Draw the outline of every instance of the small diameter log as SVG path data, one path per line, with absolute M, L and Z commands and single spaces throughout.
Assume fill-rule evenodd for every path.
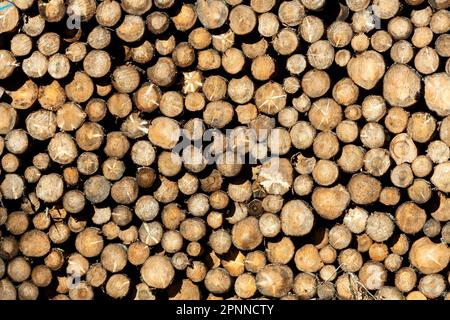
M 127 65 L 117 67 L 113 72 L 112 77 L 113 80 L 112 83 L 114 87 L 118 92 L 123 93 L 130 93 L 137 89 L 139 85 L 140 79 L 139 73 L 134 67 Z
M 329 76 L 326 72 L 314 69 L 309 71 L 303 76 L 302 80 L 301 85 L 306 95 L 311 98 L 318 98 L 324 96 L 326 92 L 330 89 L 330 85 L 331 81 Z
M 379 200 L 382 204 L 390 206 L 397 205 L 400 200 L 400 191 L 398 188 L 394 187 L 386 187 L 382 189 Z
M 259 56 L 254 59 L 252 63 L 252 68 L 251 66 L 252 74 L 255 79 L 263 81 L 266 80 L 270 79 L 271 75 L 274 73 L 275 69 L 275 65 L 273 60 L 270 56 L 266 55 L 262 55 L 264 56 Z
M 308 116 L 311 123 L 316 129 L 324 131 L 331 130 L 335 128 L 342 120 L 342 110 L 340 106 L 332 99 L 325 98 L 319 100 L 312 104 L 310 111 L 308 112 Z
M 441 90 L 442 86 L 446 86 L 450 81 L 450 77 L 445 73 L 436 73 L 436 74 L 429 76 L 425 80 L 425 96 L 426 102 L 429 108 L 434 111 L 441 116 L 446 116 L 448 113 L 448 109 L 445 102 L 445 94 L 436 97 L 437 92 Z
M 416 97 L 420 91 L 421 87 L 420 79 L 417 73 L 412 69 L 405 65 L 401 64 L 394 64 L 386 73 L 384 79 L 383 90 L 384 90 L 383 94 L 386 99 L 390 104 L 395 106 L 406 107 L 410 106 L 416 102 Z M 400 78 L 404 80 L 404 79 L 408 79 L 408 85 L 404 87 L 398 85 Z
M 104 76 L 110 71 L 111 65 L 111 60 L 109 55 L 107 52 L 100 50 L 91 50 L 86 56 L 83 62 L 84 69 L 88 75 L 95 78 Z
M 361 255 L 357 250 L 353 249 L 344 249 L 339 255 L 338 260 L 344 271 L 349 272 L 356 272 L 360 270 L 363 264 L 362 256 Z M 332 275 L 331 273 L 331 277 L 335 277 L 336 276 L 335 271 L 334 269 Z M 330 281 L 328 280 L 333 280 L 333 279 L 329 277 L 325 280 Z
M 281 230 L 281 223 L 280 218 L 278 218 L 275 214 L 269 213 L 264 213 L 260 218 L 259 223 L 259 227 L 264 237 L 274 237 L 278 235 Z
M 297 48 L 299 43 L 299 41 L 295 33 L 292 29 L 288 28 L 284 28 L 276 34 L 273 44 L 275 51 L 282 55 L 289 55 L 293 53 Z M 323 58 L 328 57 L 326 53 Z
M 16 123 L 17 115 L 17 114 L 16 110 L 9 105 L 5 103 L 1 103 L 0 106 L 0 110 L 4 116 L 0 122 L 0 131 L 2 134 L 6 134 L 10 132 L 14 127 Z M 4 144 L 4 140 L 2 144 L 3 144 L 2 150 L 3 150 Z
M 76 103 L 80 103 L 85 102 L 92 96 L 94 89 L 93 83 L 90 77 L 86 74 L 81 72 L 76 72 L 73 81 L 65 86 L 65 91 L 68 98 Z
M 340 250 L 344 249 L 348 247 L 352 239 L 352 235 L 349 229 L 344 225 L 335 225 L 330 229 L 329 236 L 329 242 L 335 249 Z
M 395 62 L 400 63 L 407 63 L 413 58 L 414 54 L 413 48 L 411 44 L 407 41 L 403 40 L 396 42 L 391 49 L 391 57 Z
M 268 48 L 268 43 L 265 39 L 261 39 L 260 41 L 253 43 L 243 43 L 242 45 L 242 49 L 245 56 L 252 59 L 265 54 Z
M 33 43 L 31 39 L 28 35 L 20 33 L 14 36 L 11 40 L 11 53 L 15 56 L 25 56 L 29 54 L 31 52 Z
M 131 56 L 132 60 L 138 63 L 143 64 L 148 62 L 153 58 L 154 54 L 154 49 L 151 43 L 147 41 L 144 42 L 144 43 L 137 47 L 131 49 Z
M 421 179 L 415 179 L 413 183 L 408 189 L 408 195 L 414 202 L 419 204 L 423 204 L 429 201 L 432 195 L 432 193 L 430 183 L 425 180 Z
M 308 61 L 311 66 L 317 69 L 322 70 L 327 69 L 331 66 L 334 61 L 334 56 L 335 54 L 334 49 L 331 44 L 327 41 L 323 40 L 318 40 L 320 41 L 315 42 L 309 46 L 307 54 Z
M 380 262 L 383 262 L 386 258 L 388 254 L 388 249 L 386 245 L 384 244 L 374 243 L 370 246 L 369 251 L 369 256 L 372 260 Z
M 357 52 L 364 52 L 369 46 L 369 38 L 364 34 L 359 34 L 355 36 L 354 36 L 351 42 L 351 45 L 354 51 L 355 50 Z
M 429 274 L 436 273 L 440 271 L 448 265 L 450 257 L 447 246 L 442 243 L 438 244 L 434 243 L 427 237 L 423 237 L 413 243 L 410 251 L 409 258 L 412 264 L 421 272 L 425 274 Z M 425 251 L 429 253 L 427 256 L 422 253 Z
M 87 49 L 85 44 L 80 42 L 74 42 L 67 47 L 65 53 L 69 60 L 73 62 L 77 62 L 81 61 L 85 57 L 87 53 Z
M 174 274 L 174 270 L 171 263 L 167 258 L 159 256 L 151 256 L 145 262 L 141 269 L 141 274 L 144 280 L 149 286 L 162 289 L 167 288 L 172 281 Z
M 160 39 L 156 40 L 155 45 L 156 50 L 159 54 L 164 56 L 172 53 L 176 45 L 175 37 L 173 35 L 166 39 Z
M 259 292 L 267 296 L 272 297 L 281 297 L 287 294 L 291 289 L 293 285 L 293 275 L 291 269 L 283 265 L 271 264 L 264 267 L 257 273 L 256 278 L 256 285 Z
M 322 36 L 325 32 L 325 28 L 323 22 L 318 18 L 314 16 L 307 16 L 303 18 L 300 24 L 300 34 L 304 40 L 310 43 L 314 43 L 322 38 Z M 329 30 L 333 30 L 333 26 L 330 26 Z M 334 31 L 328 31 L 332 33 Z M 329 38 L 334 36 L 329 36 Z M 294 1 L 291 2 L 295 3 Z
M 177 30 L 182 31 L 187 31 L 193 27 L 197 19 L 197 13 L 194 6 L 190 4 L 184 4 L 181 8 L 180 12 L 175 16 L 172 19 L 173 23 L 174 23 Z
M 301 2 L 305 7 L 306 8 L 313 11 L 317 11 L 321 10 L 324 6 L 326 1 L 324 0 L 302 0 Z
M 381 176 L 385 174 L 389 168 L 391 164 L 388 151 L 384 149 L 379 148 L 375 148 L 368 151 L 364 158 L 364 166 L 367 171 L 371 174 L 376 177 Z
M 49 252 L 50 248 L 50 242 L 48 236 L 44 232 L 36 230 L 32 230 L 25 233 L 21 236 L 19 244 L 20 251 L 27 257 L 41 257 L 45 255 Z
M 387 276 L 387 272 L 383 265 L 377 262 L 370 261 L 370 262 L 365 263 L 359 271 L 358 276 L 363 286 L 370 290 L 375 290 L 379 289 L 383 286 L 386 281 Z
M 3 300 L 16 300 L 17 298 L 17 291 L 15 287 L 11 281 L 9 279 L 5 278 L 1 280 L 0 279 L 0 284 L 2 289 L 0 291 L 0 299 Z
M 251 0 L 250 3 L 251 7 L 254 11 L 258 13 L 262 13 L 270 11 L 275 5 L 275 1 L 273 0 Z
M 28 17 L 24 20 L 23 29 L 24 32 L 31 37 L 35 37 L 41 34 L 43 31 L 45 27 L 45 21 L 42 15 L 37 15 L 33 17 Z
M 193 64 L 195 59 L 195 55 L 194 50 L 187 42 L 182 42 L 177 45 L 174 49 L 172 53 L 172 59 L 177 66 L 182 68 L 187 67 Z
M 153 120 L 150 125 L 148 133 L 148 136 L 151 142 L 155 145 L 161 147 L 165 149 L 170 149 L 174 147 L 178 141 L 180 134 L 179 135 L 180 130 L 179 125 L 173 119 L 162 117 L 160 117 Z
M 356 84 L 365 89 L 369 90 L 373 88 L 383 76 L 385 72 L 385 64 L 384 60 L 380 54 L 374 51 L 369 50 L 355 57 L 350 60 L 347 66 L 347 71 L 350 77 Z M 359 71 L 363 68 L 371 71 L 363 77 Z
M 385 52 L 391 48 L 393 44 L 393 40 L 390 34 L 387 32 L 383 30 L 378 30 L 380 31 L 375 32 L 370 41 L 371 41 L 371 45 L 374 49 L 376 51 L 380 53 L 381 53 Z
M 250 101 L 254 91 L 254 85 L 250 78 L 246 76 L 238 79 L 232 79 L 228 84 L 227 92 L 229 96 L 233 101 L 237 103 L 244 104 Z M 239 107 L 244 108 L 244 105 Z M 246 105 L 249 107 L 252 105 Z M 245 119 L 244 122 L 248 122 Z
M 48 61 L 46 57 L 41 53 L 37 51 L 34 51 L 31 56 L 23 60 L 22 64 L 22 68 L 25 74 L 32 78 L 39 78 L 43 76 L 44 76 L 47 71 L 48 67 Z M 8 63 L 5 65 L 8 66 Z
M 176 73 L 175 65 L 171 59 L 164 57 L 158 60 L 155 65 L 147 69 L 147 75 L 152 82 L 159 86 L 167 86 L 171 84 L 174 80 Z
M 278 18 L 275 14 L 268 12 L 261 14 L 258 18 L 258 33 L 264 37 L 272 37 L 276 35 L 279 30 L 280 24 Z
M 435 299 L 441 296 L 443 293 L 446 287 L 444 276 L 437 274 L 433 275 L 427 275 L 422 278 L 419 282 L 419 286 L 418 286 L 420 291 L 426 298 L 431 299 Z
M 263 237 L 260 231 L 257 219 L 253 217 L 249 217 L 242 220 L 233 226 L 232 233 L 232 239 L 234 246 L 239 249 L 244 250 L 252 250 L 256 248 L 261 242 Z
M 394 224 L 390 217 L 385 213 L 379 212 L 375 212 L 369 216 L 367 220 L 366 231 L 367 235 L 374 241 L 379 242 L 385 241 L 391 237 L 393 233 L 394 229 Z
M 208 29 L 216 29 L 221 27 L 225 22 L 228 16 L 229 12 L 228 8 L 224 2 L 216 0 L 201 0 L 196 3 L 196 10 L 198 18 L 204 27 Z
M 102 252 L 103 248 L 103 239 L 100 235 L 99 230 L 94 228 L 88 228 L 78 234 L 76 240 L 75 244 L 78 251 L 85 257 L 91 257 L 98 256 Z
M 287 203 L 282 209 L 280 218 L 281 220 L 281 227 L 284 233 L 287 235 L 299 236 L 308 234 L 311 230 L 314 222 L 314 218 L 311 211 L 304 202 L 295 200 Z
M 1 1 L 0 5 L 3 9 L 1 13 L 0 14 L 0 22 L 1 20 L 0 27 L 0 33 L 4 33 L 12 31 L 16 28 L 19 22 L 19 9 L 14 5 L 10 6 L 7 1 Z
M 245 61 L 245 57 L 241 50 L 234 48 L 229 48 L 223 53 L 222 58 L 222 66 L 227 73 L 231 74 L 235 74 L 239 73 L 242 69 L 244 65 Z
M 145 30 L 145 25 L 144 21 L 140 16 L 132 15 L 126 15 L 121 25 L 117 27 L 116 32 L 117 36 L 122 40 L 126 42 L 133 42 L 137 41 L 142 38 Z
M 294 259 L 296 267 L 301 271 L 306 272 L 317 272 L 323 267 L 323 263 L 320 257 L 318 249 L 311 244 L 307 244 L 302 247 L 296 251 Z
M 68 59 L 64 55 L 57 53 L 56 53 L 49 58 L 48 63 L 48 73 L 55 79 L 60 79 L 65 78 L 68 74 L 70 70 L 70 63 Z
M 43 34 L 38 40 L 37 43 L 37 47 L 40 52 L 44 55 L 46 56 L 50 56 L 54 54 L 59 51 L 60 43 L 60 37 L 58 34 L 51 32 Z
M 230 27 L 233 32 L 238 35 L 242 35 L 250 33 L 254 29 L 256 25 L 256 16 L 253 10 L 248 6 L 242 5 L 238 5 L 231 10 L 229 15 Z
M 68 131 L 72 131 L 78 129 L 83 123 L 86 117 L 86 115 L 81 108 L 77 105 L 73 103 L 66 103 L 56 112 L 56 123 L 61 130 Z
M 189 34 L 189 38 L 188 42 L 193 48 L 197 50 L 201 50 L 206 48 L 210 45 L 212 41 L 212 37 L 208 30 L 207 29 L 202 27 L 198 27 L 198 28 L 192 30 Z
M 119 20 L 121 16 L 121 9 L 120 4 L 116 1 L 112 0 L 108 0 L 100 3 L 97 7 L 96 13 L 95 14 L 97 22 L 101 25 L 107 27 L 113 27 Z
M 130 281 L 128 277 L 126 275 L 122 274 L 113 274 L 108 280 L 106 284 L 106 293 L 111 297 L 115 299 L 119 299 L 125 297 L 127 294 L 129 290 L 130 286 Z

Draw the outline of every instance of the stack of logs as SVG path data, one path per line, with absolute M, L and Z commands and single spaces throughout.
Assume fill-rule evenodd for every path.
M 269 298 L 298 299 L 449 299 L 450 223 L 450 0 L 198 0 L 16 0 L 0 3 L 0 299 L 95 299 L 105 296 L 117 299 L 248 299 Z

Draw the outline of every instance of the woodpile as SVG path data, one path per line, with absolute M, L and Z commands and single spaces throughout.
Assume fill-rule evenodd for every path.
M 0 239 L 0 299 L 90 300 L 99 298 L 148 300 L 161 299 L 405 299 L 409 300 L 450 299 L 450 128 L 450 0 L 191 0 L 52 0 L 0 2 Z

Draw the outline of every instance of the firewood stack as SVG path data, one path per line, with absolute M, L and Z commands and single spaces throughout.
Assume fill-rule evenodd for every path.
M 449 299 L 450 223 L 450 0 L 201 0 L 16 0 L 0 2 L 0 299 L 180 299 Z

